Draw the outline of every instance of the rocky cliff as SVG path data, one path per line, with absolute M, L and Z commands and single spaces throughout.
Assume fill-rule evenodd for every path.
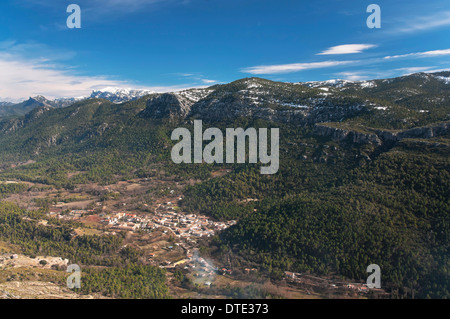
M 357 128 L 352 129 L 350 126 L 349 128 L 335 126 L 331 123 L 316 123 L 314 129 L 314 133 L 322 136 L 326 136 L 338 141 L 344 141 L 359 144 L 371 144 L 379 146 L 386 142 L 396 142 L 406 138 L 429 138 L 441 136 L 449 133 L 449 122 L 444 122 L 433 125 L 404 130 L 395 131 L 375 129 L 369 129 L 361 130 Z

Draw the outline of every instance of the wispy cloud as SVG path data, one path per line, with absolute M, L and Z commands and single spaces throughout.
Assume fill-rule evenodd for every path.
M 340 45 L 331 47 L 326 50 L 322 52 L 317 54 L 318 55 L 330 55 L 347 54 L 351 54 L 360 53 L 365 50 L 375 47 L 376 47 L 376 45 L 370 44 L 346 44 L 344 45 Z
M 52 61 L 53 63 L 57 61 L 65 61 L 74 58 L 77 54 L 73 51 L 60 49 L 56 50 L 44 44 L 32 41 L 30 41 L 23 43 L 19 43 L 13 40 L 0 41 L 0 53 L 6 54 L 13 56 L 20 57 L 24 59 L 33 59 L 34 61 L 38 61 L 42 63 Z
M 396 72 L 393 70 L 388 70 L 382 71 L 375 69 L 361 69 L 363 70 L 351 71 L 347 71 L 336 73 L 334 74 L 337 78 L 345 80 L 353 81 L 374 80 L 372 79 L 382 78 L 386 78 L 391 76 L 395 76 Z
M 356 81 L 365 80 L 371 77 L 361 72 L 342 72 L 334 74 L 339 77 L 338 78 L 351 81 Z
M 204 75 L 197 73 L 175 73 L 175 75 L 183 77 L 188 78 L 191 80 L 205 84 L 214 84 L 219 82 L 217 80 L 207 79 Z
M 424 73 L 431 73 L 442 72 L 446 72 L 450 71 L 450 68 L 442 68 L 440 69 L 435 69 L 424 71 Z
M 215 80 L 206 79 L 202 79 L 201 81 L 206 84 L 213 84 L 218 82 Z
M 370 69 L 354 71 L 347 71 L 336 73 L 334 74 L 335 78 L 340 79 L 352 81 L 360 81 L 377 79 L 395 77 L 400 76 L 404 76 L 412 74 L 421 72 L 426 73 L 433 73 L 445 71 L 449 71 L 450 69 L 440 69 L 433 66 L 428 67 L 409 67 L 393 69 L 379 70 Z
M 411 57 L 434 57 L 441 56 L 450 55 L 450 49 L 445 49 L 441 50 L 434 50 L 422 52 L 417 52 L 399 55 L 389 56 L 384 57 L 384 59 L 395 59 Z
M 126 81 L 118 80 L 105 76 L 92 76 L 80 75 L 75 68 L 69 68 L 56 59 L 58 57 L 66 57 L 71 55 L 67 53 L 59 54 L 53 49 L 54 56 L 46 57 L 42 54 L 36 54 L 36 57 L 32 58 L 18 52 L 22 52 L 24 47 L 44 48 L 44 53 L 48 48 L 38 44 L 16 44 L 13 42 L 1 42 L 0 47 L 0 101 L 19 101 L 32 96 L 43 95 L 49 98 L 86 96 L 90 94 L 92 90 L 98 90 L 107 87 L 112 87 L 146 89 L 157 92 L 161 92 L 176 91 L 191 87 L 191 84 L 171 86 L 149 86 L 151 87 L 138 86 Z
M 420 72 L 426 72 L 436 68 L 434 67 L 436 66 L 433 66 L 429 67 L 407 67 L 394 69 L 397 71 L 402 71 L 404 75 L 407 75 Z
M 305 70 L 332 67 L 336 66 L 345 65 L 358 62 L 359 61 L 326 61 L 322 62 L 300 63 L 287 64 L 271 65 L 265 65 L 249 67 L 241 69 L 241 72 L 245 73 L 256 74 L 254 75 L 263 74 L 277 74 L 297 72 Z
M 450 11 L 443 11 L 433 15 L 416 17 L 408 19 L 402 26 L 394 30 L 393 32 L 402 33 L 406 33 L 434 29 L 439 27 L 450 26 Z

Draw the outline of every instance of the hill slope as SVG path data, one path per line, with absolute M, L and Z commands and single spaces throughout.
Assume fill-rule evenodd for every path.
M 119 104 L 103 99 L 87 99 L 63 108 L 56 108 L 51 105 L 40 105 L 24 116 L 0 121 L 0 179 L 12 179 L 45 183 L 67 188 L 90 181 L 108 183 L 123 179 L 146 176 L 157 173 L 182 179 L 198 179 L 202 182 L 186 189 L 182 210 L 205 213 L 217 219 L 240 219 L 239 223 L 214 240 L 210 251 L 218 257 L 231 260 L 234 265 L 251 265 L 275 276 L 285 270 L 341 275 L 358 280 L 366 278 L 365 268 L 372 263 L 380 264 L 385 284 L 402 295 L 414 292 L 421 297 L 449 297 L 448 262 L 450 243 L 448 233 L 450 223 L 449 206 L 449 137 L 448 126 L 450 107 L 448 73 L 417 74 L 399 78 L 364 82 L 283 83 L 254 78 L 239 80 L 228 84 L 174 93 L 150 94 L 135 100 Z M 211 178 L 220 165 L 174 165 L 170 159 L 171 133 L 174 128 L 182 126 L 192 129 L 193 119 L 202 119 L 205 127 L 276 127 L 280 128 L 280 171 L 272 176 L 259 175 L 258 164 L 223 165 L 232 171 L 227 175 Z M 67 172 L 83 172 L 69 178 Z M 36 163 L 20 165 L 31 160 Z

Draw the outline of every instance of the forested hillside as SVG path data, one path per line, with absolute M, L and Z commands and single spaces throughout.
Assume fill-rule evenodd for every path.
M 214 239 L 216 257 L 230 256 L 233 264 L 256 266 L 262 272 L 276 277 L 284 271 L 308 272 L 314 274 L 333 274 L 356 280 L 367 279 L 366 266 L 375 263 L 381 266 L 383 284 L 400 297 L 413 293 L 419 297 L 450 298 L 449 255 L 450 204 L 449 147 L 450 85 L 441 78 L 448 78 L 448 73 L 413 75 L 395 79 L 377 80 L 370 84 L 353 83 L 337 86 L 329 83 L 301 84 L 284 83 L 252 78 L 209 88 L 162 95 L 152 94 L 130 102 L 119 104 L 100 99 L 85 100 L 64 108 L 37 107 L 25 116 L 0 120 L 0 180 L 29 181 L 70 189 L 81 183 L 97 182 L 104 185 L 121 180 L 150 177 L 197 181 L 185 189 L 181 209 L 187 212 L 207 214 L 218 220 L 238 219 L 238 223 Z M 180 126 L 192 129 L 193 119 L 202 119 L 206 127 L 270 127 L 280 128 L 280 169 L 276 175 L 260 175 L 259 164 L 174 164 L 170 158 L 172 130 Z M 118 253 L 121 237 L 71 237 L 71 228 L 54 221 L 56 228 L 41 227 L 20 217 L 26 213 L 11 205 L 2 203 L 0 214 L 0 239 L 20 245 L 27 254 L 43 251 L 93 265 L 114 267 L 109 272 L 124 275 L 132 272 L 138 279 L 157 270 L 141 268 L 133 251 Z M 166 291 L 158 279 L 147 284 L 158 288 L 151 291 L 143 287 L 121 294 L 121 283 L 101 284 L 107 274 L 92 270 L 87 274 L 93 282 L 86 290 L 127 297 L 147 295 L 165 297 Z M 0 185 L 0 196 L 24 190 L 24 184 Z M 217 175 L 211 174 L 225 167 L 227 174 Z

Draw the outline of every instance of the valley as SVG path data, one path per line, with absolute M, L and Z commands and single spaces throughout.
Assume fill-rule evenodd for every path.
M 448 71 L 366 82 L 330 82 L 286 83 L 253 78 L 207 88 L 160 94 L 153 93 L 126 99 L 120 91 L 120 102 L 94 97 L 57 107 L 45 101 L 22 116 L 0 118 L 0 250 L 4 260 L 0 280 L 0 295 L 6 298 L 29 297 L 21 287 L 64 298 L 315 298 L 444 298 L 449 294 L 448 260 L 449 190 L 449 111 L 450 89 L 447 82 Z M 170 153 L 176 142 L 171 139 L 171 133 L 178 127 L 194 133 L 197 119 L 203 120 L 203 128 L 279 129 L 279 168 L 276 174 L 259 174 L 263 163 L 246 160 L 236 163 L 173 163 Z M 74 263 L 82 267 L 82 288 L 65 291 L 66 265 Z M 382 274 L 383 289 L 368 289 L 365 284 L 369 264 L 379 264 Z
M 226 222 L 212 221 L 206 216 L 182 213 L 179 205 L 185 185 L 171 181 L 161 181 L 145 178 L 125 181 L 103 186 L 96 184 L 77 185 L 75 189 L 70 191 L 63 191 L 55 189 L 32 183 L 27 183 L 28 191 L 11 195 L 2 199 L 15 204 L 22 209 L 42 212 L 38 218 L 22 217 L 28 221 L 35 221 L 38 227 L 55 227 L 52 222 L 58 220 L 63 224 L 67 223 L 73 227 L 72 237 L 81 236 L 106 236 L 120 233 L 124 234 L 123 248 L 132 247 L 138 251 L 140 263 L 165 269 L 167 280 L 171 294 L 177 298 L 219 298 L 244 297 L 261 298 L 267 295 L 277 298 L 365 298 L 368 293 L 349 286 L 350 282 L 340 282 L 339 287 L 331 283 L 324 284 L 326 278 L 307 279 L 308 275 L 297 274 L 299 279 L 293 279 L 292 273 L 286 272 L 285 277 L 274 281 L 267 275 L 259 274 L 257 269 L 235 269 L 210 256 L 203 258 L 201 253 L 212 237 L 236 223 L 232 220 Z M 89 294 L 72 292 L 63 284 L 68 275 L 64 271 L 69 264 L 69 260 L 50 256 L 28 256 L 21 254 L 20 247 L 4 243 L 0 248 L 0 267 L 2 274 L 0 281 L 0 292 L 4 298 L 12 299 L 23 298 L 41 298 L 48 299 L 107 298 L 108 296 L 97 293 Z M 77 263 L 76 259 L 71 259 L 70 263 Z M 40 191 L 29 191 L 38 187 Z M 10 185 L 18 182 L 8 181 Z M 381 290 L 380 295 L 386 294 Z

